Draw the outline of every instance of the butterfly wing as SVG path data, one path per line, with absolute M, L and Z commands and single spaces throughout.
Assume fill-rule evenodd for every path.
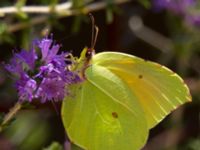
M 71 95 L 67 97 L 63 102 L 62 109 L 62 118 L 64 126 L 71 141 L 75 144 L 87 150 L 136 150 L 140 149 L 145 143 L 147 139 L 148 135 L 148 131 L 147 124 L 144 113 L 138 102 L 127 85 L 119 78 L 112 72 L 108 69 L 102 66 L 96 65 L 92 65 L 85 71 L 87 79 L 81 83 L 77 85 L 73 85 L 71 88 Z
M 169 69 L 159 64 L 144 60 L 140 58 L 130 55 L 122 53 L 112 52 L 104 52 L 98 54 L 93 57 L 92 64 L 103 66 L 105 67 L 115 74 L 120 78 L 129 86 L 133 93 L 138 99 L 145 113 L 149 129 L 153 127 L 157 124 L 167 115 L 173 110 L 183 103 L 191 101 L 191 97 L 188 88 L 182 79 L 175 73 Z

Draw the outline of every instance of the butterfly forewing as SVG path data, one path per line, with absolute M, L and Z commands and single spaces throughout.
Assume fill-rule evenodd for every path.
M 148 127 L 151 128 L 160 122 L 163 118 L 180 105 L 186 102 L 191 101 L 191 97 L 188 89 L 186 85 L 180 77 L 172 71 L 165 67 L 156 63 L 150 62 L 151 61 L 146 61 L 140 58 L 122 53 L 110 52 L 104 52 L 98 54 L 94 56 L 93 60 L 93 64 L 94 64 L 106 67 L 124 81 L 132 91 L 132 93 L 136 96 L 145 112 L 146 119 L 148 123 Z

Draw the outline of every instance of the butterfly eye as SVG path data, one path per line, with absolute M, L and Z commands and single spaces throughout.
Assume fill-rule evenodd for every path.
M 88 49 L 86 53 L 86 57 L 89 61 L 93 55 L 94 51 L 93 49 L 89 48 Z

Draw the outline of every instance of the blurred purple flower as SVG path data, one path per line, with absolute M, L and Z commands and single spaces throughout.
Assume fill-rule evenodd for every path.
M 19 53 L 16 53 L 15 56 L 18 60 L 27 64 L 30 69 L 34 69 L 35 61 L 37 58 L 37 56 L 35 52 L 34 48 L 30 48 L 32 49 L 29 51 L 23 50 Z
M 178 14 L 176 15 L 181 15 L 185 20 L 186 22 L 191 24 L 200 25 L 200 12 L 199 7 L 200 9 L 199 2 L 196 0 L 152 0 L 153 4 L 153 8 L 157 11 L 159 11 L 165 9 L 166 9 L 172 12 Z
M 161 10 L 162 9 L 166 9 L 170 10 L 179 14 L 182 14 L 186 12 L 184 11 L 195 4 L 195 0 L 153 0 L 153 4 L 155 9 Z
M 34 93 L 33 95 L 34 92 L 37 88 L 37 84 L 35 80 L 30 78 L 25 72 L 21 72 L 21 74 L 19 80 L 17 80 L 15 85 L 18 91 L 19 96 L 19 100 L 21 101 L 28 100 L 30 103 L 34 97 Z
M 70 92 L 67 90 L 67 86 L 74 83 L 80 82 L 81 80 L 78 75 L 78 74 L 67 69 L 70 64 L 65 62 L 65 57 L 68 53 L 57 54 L 61 45 L 53 44 L 52 38 L 47 38 L 47 37 L 43 39 L 34 43 L 33 44 L 31 50 L 28 51 L 24 50 L 18 53 L 15 53 L 13 57 L 10 61 L 10 64 L 5 65 L 5 68 L 11 73 L 16 75 L 17 77 L 15 85 L 18 92 L 20 102 L 21 101 L 27 101 L 31 102 L 32 100 L 36 98 L 40 99 L 42 103 L 52 100 L 61 100 Z M 36 52 L 35 48 L 39 48 L 39 56 Z M 41 53 L 41 59 L 39 57 Z
M 65 82 L 59 77 L 52 78 L 48 77 L 49 78 L 43 78 L 38 89 L 36 93 L 36 97 L 40 98 L 42 103 L 46 102 L 48 100 L 60 100 L 64 98 L 65 94 L 66 94 L 64 88 L 65 90 Z

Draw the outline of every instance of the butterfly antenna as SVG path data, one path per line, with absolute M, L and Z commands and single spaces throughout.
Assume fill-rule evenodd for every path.
M 93 46 L 92 48 L 93 50 L 96 44 L 97 39 L 99 30 L 99 29 L 95 24 L 95 33 L 94 37 Z
M 91 40 L 91 47 L 90 47 L 93 51 L 97 40 L 97 38 L 99 29 L 98 28 L 95 24 L 95 20 L 92 14 L 90 12 L 89 15 L 92 23 L 92 27 Z

